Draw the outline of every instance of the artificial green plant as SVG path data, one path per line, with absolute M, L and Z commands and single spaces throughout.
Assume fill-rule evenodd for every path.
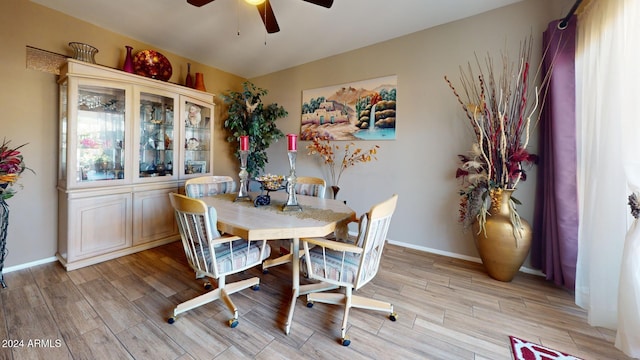
M 285 135 L 276 127 L 275 121 L 288 115 L 287 111 L 276 103 L 267 105 L 263 103 L 261 98 L 267 94 L 267 90 L 257 87 L 252 83 L 247 81 L 242 84 L 243 88 L 242 92 L 231 91 L 221 97 L 228 108 L 228 116 L 223 125 L 228 132 L 227 141 L 234 145 L 236 156 L 239 160 L 239 144 L 240 136 L 249 136 L 250 148 L 246 167 L 251 179 L 263 172 L 268 159 L 266 151 L 271 144 Z

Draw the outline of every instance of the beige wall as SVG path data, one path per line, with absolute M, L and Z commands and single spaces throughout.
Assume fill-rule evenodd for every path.
M 172 83 L 183 83 L 188 59 L 100 28 L 24 0 L 7 0 L 0 2 L 0 79 L 0 136 L 11 140 L 13 144 L 29 143 L 23 150 L 26 163 L 37 174 L 25 173 L 21 181 L 24 188 L 15 196 L 8 201 L 11 210 L 8 240 L 9 255 L 4 265 L 9 267 L 54 257 L 57 247 L 57 194 L 56 190 L 58 135 L 58 99 L 57 76 L 49 73 L 26 69 L 26 45 L 60 54 L 73 55 L 67 43 L 73 41 L 89 43 L 99 49 L 96 59 L 97 64 L 120 68 L 125 54 L 125 45 L 132 45 L 134 52 L 144 49 L 157 49 L 169 59 L 173 67 Z M 192 72 L 203 72 L 208 92 L 219 93 L 231 88 L 239 89 L 243 78 L 192 61 Z M 216 172 L 225 173 L 224 167 L 230 168 L 229 151 L 223 134 L 220 113 L 216 115 L 216 155 L 214 165 Z M 223 106 L 217 106 L 218 113 Z M 234 169 L 229 175 L 238 172 Z
M 400 194 L 398 209 L 389 235 L 390 239 L 413 247 L 473 257 L 477 254 L 468 234 L 463 234 L 457 223 L 457 191 L 455 178 L 456 155 L 468 149 L 470 138 L 457 104 L 443 80 L 445 74 L 457 80 L 458 66 L 472 59 L 474 51 L 483 54 L 488 51 L 497 54 L 506 44 L 513 49 L 531 30 L 539 44 L 540 35 L 549 20 L 562 17 L 570 7 L 572 0 L 527 0 L 521 3 L 463 20 L 255 79 L 256 84 L 270 91 L 265 101 L 280 103 L 290 112 L 288 118 L 279 120 L 279 127 L 284 133 L 300 131 L 301 90 L 394 74 L 398 76 L 398 116 L 397 141 L 378 142 L 382 147 L 376 163 L 365 164 L 348 170 L 343 177 L 340 197 L 360 213 L 367 210 L 370 205 L 394 193 Z M 148 48 L 159 50 L 173 63 L 174 73 L 171 82 L 183 82 L 188 60 L 179 56 L 86 23 L 24 0 L 5 0 L 0 2 L 0 104 L 0 135 L 17 144 L 28 142 L 23 152 L 28 165 L 36 171 L 36 175 L 26 173 L 22 179 L 23 189 L 9 201 L 11 212 L 8 246 L 11 250 L 5 266 L 15 266 L 50 258 L 56 253 L 57 213 L 56 172 L 57 160 L 57 88 L 56 75 L 25 69 L 25 47 L 30 46 L 71 56 L 69 41 L 86 42 L 98 48 L 97 63 L 112 67 L 120 67 L 124 56 L 124 45 L 132 45 L 135 51 Z M 237 176 L 238 169 L 224 138 L 220 113 L 223 107 L 217 107 L 214 171 L 219 174 Z M 192 71 L 204 72 L 207 91 L 215 93 L 238 88 L 244 79 L 192 61 Z M 288 171 L 285 142 L 281 141 L 271 147 L 267 172 L 282 173 Z M 534 181 L 528 181 L 520 186 L 517 197 L 523 201 L 522 216 L 532 220 Z M 323 176 L 321 165 L 301 151 L 298 158 L 298 174 Z
M 267 101 L 274 101 L 284 106 L 291 115 L 278 126 L 285 132 L 299 132 L 302 90 L 395 74 L 398 79 L 396 141 L 378 141 L 381 147 L 377 162 L 359 165 L 345 172 L 341 181 L 339 198 L 343 199 L 360 214 L 376 203 L 395 193 L 399 193 L 399 202 L 389 234 L 389 239 L 411 247 L 449 254 L 478 257 L 470 234 L 462 232 L 457 220 L 458 210 L 457 182 L 454 176 L 457 164 L 457 155 L 469 151 L 471 134 L 459 106 L 444 80 L 445 74 L 456 83 L 459 78 L 459 65 L 465 65 L 474 58 L 474 51 L 483 56 L 489 52 L 497 59 L 505 44 L 517 54 L 520 41 L 532 33 L 535 38 L 534 48 L 541 49 L 541 35 L 550 20 L 563 17 L 571 6 L 572 1 L 552 1 L 529 0 L 473 17 L 261 77 L 252 79 L 257 85 L 270 90 Z M 530 180 L 520 184 L 515 196 L 524 203 L 520 208 L 523 217 L 532 221 L 536 170 L 529 172 Z M 297 171 L 301 174 L 327 177 L 321 164 L 305 152 L 297 156 Z M 285 145 L 282 141 L 270 149 L 270 163 L 267 170 L 273 173 L 283 173 L 287 168 Z M 371 142 L 357 142 L 360 147 L 368 147 Z M 308 141 L 298 145 L 303 149 Z

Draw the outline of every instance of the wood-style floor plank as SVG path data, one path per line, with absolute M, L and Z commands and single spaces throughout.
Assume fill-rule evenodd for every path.
M 587 312 L 576 306 L 570 293 L 537 276 L 520 273 L 512 282 L 504 283 L 489 278 L 480 264 L 387 245 L 379 272 L 374 280 L 358 291 L 358 295 L 391 302 L 398 315 L 397 321 L 391 322 L 385 313 L 358 309 L 351 309 L 347 333 L 353 343 L 345 348 L 339 342 L 343 311 L 339 306 L 319 304 L 306 308 L 306 297 L 298 298 L 290 335 L 284 333 L 291 293 L 291 264 L 270 268 L 266 275 L 257 267 L 227 278 L 227 283 L 255 276 L 261 278 L 259 291 L 246 289 L 230 296 L 239 310 L 239 325 L 231 330 L 226 322 L 232 315 L 220 300 L 181 314 L 173 325 L 166 322 L 176 305 L 206 292 L 202 280 L 196 280 L 184 256 L 181 243 L 176 242 L 156 248 L 69 272 L 56 262 L 5 274 L 8 289 L 0 289 L 0 336 L 5 339 L 28 341 L 45 341 L 43 346 L 0 348 L 0 359 L 89 359 L 93 360 L 130 359 L 142 360 L 153 359 L 191 360 L 198 359 L 403 359 L 492 360 L 511 359 L 509 334 L 590 360 L 631 360 L 614 347 L 615 331 L 587 325 Z
M 137 359 L 148 359 L 171 360 L 176 358 L 186 352 L 176 342 L 169 338 L 156 326 L 149 321 L 145 321 L 126 329 L 116 335 L 120 341 L 132 356 Z
M 104 324 L 95 311 L 74 284 L 70 281 L 66 281 L 58 284 L 41 288 L 42 294 L 61 333 L 64 339 L 71 339 L 103 326 Z
M 73 355 L 74 359 L 134 359 L 127 350 L 108 327 L 102 325 L 100 327 L 85 333 L 80 336 L 67 340 L 65 344 Z

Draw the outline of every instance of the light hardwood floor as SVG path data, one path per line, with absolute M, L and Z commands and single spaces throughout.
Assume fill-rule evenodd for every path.
M 176 304 L 203 292 L 202 282 L 195 279 L 185 259 L 179 242 L 66 273 L 57 262 L 5 274 L 9 288 L 1 289 L 0 359 L 247 359 L 463 359 L 488 360 L 511 359 L 508 335 L 512 335 L 588 359 L 629 359 L 613 346 L 615 332 L 587 325 L 585 312 L 573 303 L 572 295 L 534 275 L 520 274 L 509 284 L 495 281 L 486 276 L 480 264 L 410 250 L 390 245 L 386 247 L 381 269 L 374 281 L 361 289 L 359 293 L 393 302 L 399 319 L 392 323 L 385 314 L 357 309 L 351 311 L 349 333 L 352 343 L 348 348 L 338 344 L 342 311 L 335 306 L 319 304 L 307 309 L 304 298 L 298 299 L 291 335 L 284 335 L 290 289 L 290 264 L 272 268 L 270 274 L 262 274 L 258 268 L 246 272 L 243 276 L 260 276 L 261 291 L 247 290 L 231 295 L 240 312 L 239 326 L 231 330 L 226 323 L 230 315 L 222 303 L 216 302 L 183 314 L 172 326 L 165 321 Z

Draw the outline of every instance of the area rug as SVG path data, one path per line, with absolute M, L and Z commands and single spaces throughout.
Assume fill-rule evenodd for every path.
M 582 359 L 535 343 L 534 343 L 511 336 L 510 337 L 512 352 L 515 360 L 584 360 Z

